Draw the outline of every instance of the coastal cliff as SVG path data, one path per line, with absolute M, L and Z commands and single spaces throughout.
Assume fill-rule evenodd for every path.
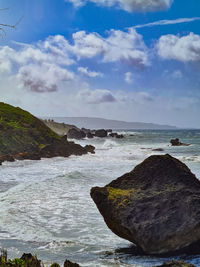
M 42 157 L 47 157 L 62 156 L 66 157 L 72 155 L 79 155 L 86 154 L 89 152 L 94 151 L 94 148 L 87 146 L 88 147 L 83 147 L 79 145 L 72 142 L 68 142 L 67 137 L 61 137 L 44 124 L 41 120 L 37 118 L 30 113 L 18 107 L 14 107 L 10 105 L 0 102 L 0 163 L 6 160 L 10 161 L 14 161 L 16 159 L 39 159 Z

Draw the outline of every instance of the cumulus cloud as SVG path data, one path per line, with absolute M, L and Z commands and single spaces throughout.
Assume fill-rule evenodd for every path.
M 116 99 L 109 90 L 102 90 L 98 89 L 94 90 L 91 90 L 87 89 L 89 90 L 84 90 L 79 92 L 78 97 L 81 99 L 85 102 L 89 104 L 97 104 L 110 102 L 110 103 L 118 101 Z
M 74 34 L 73 35 L 74 44 L 71 48 L 71 50 L 79 59 L 84 58 L 91 58 L 99 55 L 103 57 L 103 62 L 115 62 L 120 61 L 138 66 L 145 66 L 149 64 L 148 60 L 148 56 L 147 49 L 143 41 L 143 37 L 134 30 L 130 28 L 127 33 L 123 31 L 117 30 L 112 30 L 108 32 L 108 37 L 104 38 L 96 33 L 90 33 L 88 34 L 84 31 L 80 31 Z
M 19 49 L 14 49 L 7 46 L 3 47 L 0 47 L 0 72 L 6 72 L 16 76 L 20 86 L 24 87 L 25 89 L 30 90 L 36 92 L 52 92 L 58 90 L 58 86 L 60 82 L 73 80 L 75 76 L 72 71 L 67 70 L 66 67 L 74 63 L 74 60 L 69 57 L 69 53 L 67 53 L 68 48 L 66 48 L 67 41 L 59 35 L 54 38 L 49 37 L 43 42 L 39 42 L 33 45 L 29 44 L 25 45 L 21 44 Z
M 170 34 L 168 35 L 161 36 L 157 44 L 157 48 L 158 54 L 161 58 L 166 59 L 171 59 L 183 62 L 199 62 L 200 60 L 200 35 L 197 35 L 193 33 L 191 33 L 187 35 L 182 37 Z
M 25 88 L 35 92 L 50 92 L 57 91 L 58 89 L 58 84 L 63 81 L 66 81 L 73 80 L 74 76 L 74 74 L 73 73 L 52 64 L 43 64 L 42 66 L 32 64 L 28 65 L 27 65 L 20 68 L 17 76 L 20 82 L 23 86 Z
M 74 4 L 77 7 L 84 5 L 88 2 L 91 2 L 101 6 L 105 6 L 109 7 L 113 6 L 120 9 L 130 12 L 152 12 L 157 11 L 164 10 L 168 9 L 171 5 L 173 1 L 174 0 L 65 0 L 66 2 L 70 2 Z
M 52 92 L 58 90 L 59 83 L 73 80 L 77 76 L 70 70 L 71 64 L 77 64 L 77 61 L 83 59 L 95 59 L 102 63 L 116 63 L 120 62 L 141 68 L 149 65 L 148 50 L 143 41 L 143 37 L 134 30 L 136 29 L 128 29 L 127 31 L 113 30 L 108 31 L 106 37 L 104 37 L 96 33 L 87 33 L 84 31 L 75 32 L 72 36 L 72 40 L 70 43 L 64 36 L 58 35 L 49 37 L 43 41 L 39 41 L 34 44 L 21 44 L 15 48 L 7 47 L 9 46 L 0 47 L 0 72 L 9 72 L 13 75 L 16 75 L 21 86 L 29 90 L 36 92 Z M 91 71 L 86 67 L 79 67 L 78 72 L 89 77 L 103 77 L 102 73 Z M 102 101 L 107 99 L 113 101 L 113 97 L 104 97 Z
M 93 71 L 89 71 L 88 68 L 83 67 L 79 67 L 78 69 L 78 73 L 79 72 L 89 77 L 93 78 L 97 77 L 101 77 L 104 75 L 102 73 Z

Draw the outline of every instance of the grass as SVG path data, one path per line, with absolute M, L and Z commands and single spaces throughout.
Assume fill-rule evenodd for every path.
M 43 147 L 47 144 L 51 143 L 55 139 L 60 139 L 60 137 L 48 127 L 39 119 L 34 116 L 30 113 L 18 107 L 14 107 L 10 105 L 0 102 L 0 154 L 8 154 L 21 152 L 38 150 Z

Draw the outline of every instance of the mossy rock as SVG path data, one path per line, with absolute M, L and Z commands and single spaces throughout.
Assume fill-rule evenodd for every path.
M 200 248 L 200 182 L 185 164 L 167 154 L 168 155 L 155 155 L 148 158 L 136 167 L 129 173 L 127 173 L 103 187 L 95 187 L 91 189 L 91 196 L 109 228 L 120 237 L 128 240 L 136 245 L 145 254 L 157 255 L 164 254 L 172 255 L 182 253 L 194 254 L 195 253 L 199 254 Z

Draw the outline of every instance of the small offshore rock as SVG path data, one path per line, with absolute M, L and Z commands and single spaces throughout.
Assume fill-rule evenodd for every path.
M 86 145 L 84 148 L 87 150 L 85 151 L 92 153 L 90 154 L 95 154 L 95 147 L 91 145 Z
M 81 267 L 79 264 L 71 262 L 72 261 L 66 260 L 64 263 L 64 267 Z
M 176 139 L 171 139 L 170 142 L 172 146 L 189 146 L 190 144 L 181 143 L 179 140 L 179 138 L 174 138 Z
M 155 148 L 157 149 L 152 149 L 152 151 L 159 152 L 161 152 L 165 150 L 161 148 Z

